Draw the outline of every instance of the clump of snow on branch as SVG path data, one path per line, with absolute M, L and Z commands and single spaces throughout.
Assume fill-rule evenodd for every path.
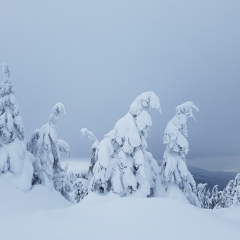
M 13 173 L 16 179 L 15 183 L 18 188 L 25 191 L 29 190 L 31 187 L 33 171 L 32 163 L 33 157 L 26 149 L 26 146 L 24 140 L 24 129 L 21 116 L 20 115 L 20 111 L 14 95 L 14 90 L 12 84 L 10 80 L 10 71 L 8 66 L 5 62 L 2 66 L 4 76 L 4 80 L 0 87 L 0 173 L 3 173 L 9 171 Z
M 96 163 L 93 170 L 93 177 L 90 184 L 90 190 L 102 193 L 110 190 L 122 196 L 124 196 L 135 193 L 135 194 L 143 196 L 149 196 L 154 194 L 159 171 L 157 163 L 150 153 L 147 152 L 147 143 L 146 139 L 152 123 L 151 117 L 147 111 L 151 108 L 160 110 L 160 103 L 158 98 L 154 92 L 147 92 L 138 96 L 131 105 L 128 113 L 116 123 L 114 129 L 110 131 L 98 145 L 96 152 Z
M 189 202 L 197 206 L 200 206 L 199 202 L 197 198 L 194 193 L 196 186 L 195 182 L 192 176 L 188 170 L 185 161 L 185 157 L 188 153 L 189 149 L 189 145 L 187 139 L 188 134 L 187 131 L 187 118 L 191 117 L 194 118 L 192 110 L 194 109 L 198 111 L 198 108 L 191 102 L 187 102 L 183 104 L 176 107 L 176 113 L 174 117 L 169 121 L 166 127 L 164 134 L 163 142 L 166 146 L 166 149 L 164 153 L 162 166 L 161 167 L 161 173 L 162 181 L 165 185 L 166 189 L 168 189 L 169 185 L 178 185 L 179 189 L 185 194 Z
M 49 118 L 49 124 L 51 124 L 55 125 L 57 122 L 59 118 L 62 114 L 65 114 L 65 109 L 64 105 L 60 102 L 58 102 L 53 108 Z

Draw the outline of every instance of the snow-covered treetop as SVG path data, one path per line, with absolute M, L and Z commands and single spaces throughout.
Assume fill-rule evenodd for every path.
M 187 118 L 192 116 L 195 120 L 192 109 L 199 111 L 198 109 L 192 102 L 188 101 L 176 107 L 176 113 L 174 117 L 168 123 L 164 133 L 163 143 L 167 145 L 169 149 L 171 149 L 175 152 L 179 153 L 183 159 L 184 159 L 189 150 L 188 148 L 189 146 L 187 139 L 186 139 L 188 135 L 187 128 Z
M 196 109 L 194 110 L 199 111 L 199 109 L 192 103 L 194 102 L 188 101 L 180 105 L 175 108 L 177 116 L 178 115 L 183 114 L 188 117 L 193 117 L 195 120 L 194 114 L 193 116 L 193 111 L 191 110 Z
M 64 105 L 60 102 L 58 102 L 53 108 L 50 115 L 49 120 L 49 124 L 51 124 L 55 125 L 57 122 L 60 116 L 60 115 L 65 114 L 65 109 Z
M 57 139 L 57 144 L 59 148 L 60 152 L 62 152 L 66 154 L 66 155 L 70 157 L 70 149 L 69 144 L 65 141 L 61 139 Z
M 154 92 L 145 92 L 138 96 L 133 102 L 130 106 L 130 109 L 128 113 L 116 123 L 114 129 L 104 136 L 112 138 L 111 139 L 115 140 L 120 145 L 124 144 L 123 148 L 126 152 L 130 153 L 134 148 L 139 146 L 142 144 L 147 147 L 146 139 L 148 131 L 152 124 L 151 117 L 147 111 L 151 108 L 154 108 L 161 111 L 160 103 L 159 99 Z
M 98 141 L 94 134 L 92 133 L 94 132 L 92 132 L 86 128 L 82 128 L 80 131 L 82 137 L 85 136 L 87 136 L 90 140 L 97 141 Z
M 80 131 L 81 135 L 81 137 L 87 136 L 90 140 L 94 141 L 93 146 L 92 144 L 92 149 L 96 148 L 99 143 L 99 141 L 91 131 L 86 128 L 82 128 Z
M 137 116 L 144 110 L 148 110 L 151 108 L 153 108 L 158 110 L 161 112 L 160 100 L 159 99 L 156 94 L 152 91 L 148 91 L 150 92 L 145 92 L 138 96 L 133 102 L 130 107 L 130 112 L 133 116 Z
M 7 63 L 3 63 L 2 65 L 2 69 L 4 76 L 4 82 L 8 82 L 10 77 L 10 71 Z

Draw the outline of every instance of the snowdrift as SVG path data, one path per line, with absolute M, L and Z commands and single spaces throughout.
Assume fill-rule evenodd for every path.
M 0 217 L 2 233 L 1 234 L 1 239 L 10 240 L 17 240 L 21 239 L 28 240 L 56 240 L 77 240 L 81 239 L 88 240 L 125 240 L 146 239 L 157 240 L 162 239 L 166 240 L 177 239 L 191 240 L 214 239 L 222 240 L 233 239 L 240 235 L 240 207 L 212 211 L 199 209 L 187 203 L 166 198 L 145 198 L 129 197 L 121 198 L 114 194 L 109 194 L 105 196 L 100 196 L 93 193 L 89 195 L 78 204 L 72 205 L 63 198 L 58 192 L 54 191 L 50 192 L 46 187 L 36 186 L 29 193 L 24 193 L 16 189 L 11 182 L 13 179 L 11 174 L 7 173 L 0 177 L 0 187 L 1 191 L 0 208 L 1 213 Z

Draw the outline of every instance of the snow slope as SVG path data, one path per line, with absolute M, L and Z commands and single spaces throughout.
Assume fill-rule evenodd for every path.
M 8 240 L 16 240 L 20 239 L 29 240 L 51 240 L 75 240 L 79 239 L 90 240 L 121 240 L 162 239 L 166 240 L 177 239 L 191 240 L 214 239 L 222 240 L 231 239 L 237 239 L 240 234 L 240 208 L 238 207 L 228 209 L 211 211 L 207 210 L 202 210 L 186 203 L 164 198 L 143 198 L 131 197 L 121 198 L 116 195 L 112 194 L 105 196 L 100 196 L 92 193 L 78 204 L 72 205 L 65 200 L 61 195 L 54 191 L 50 192 L 44 187 L 36 186 L 30 193 L 23 193 L 13 187 L 12 180 L 10 173 L 0 176 L 0 187 L 1 191 L 0 206 L 0 212 L 1 232 L 1 239 Z

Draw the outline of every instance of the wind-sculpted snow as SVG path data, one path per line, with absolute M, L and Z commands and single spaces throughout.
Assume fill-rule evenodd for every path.
M 183 201 L 178 201 L 167 198 L 143 198 L 131 197 L 121 198 L 117 195 L 112 193 L 103 196 L 93 193 L 91 193 L 78 204 L 72 205 L 66 200 L 56 191 L 49 192 L 44 186 L 35 186 L 31 191 L 26 194 L 19 191 L 10 184 L 13 177 L 9 174 L 0 176 L 1 202 L 0 207 L 1 235 L 1 239 L 12 240 L 24 239 L 25 240 L 51 240 L 55 239 L 62 240 L 77 240 L 81 239 L 88 240 L 136 240 L 147 240 L 145 239 L 157 240 L 161 239 L 172 240 L 180 239 L 181 240 L 210 240 L 215 239 L 219 240 L 236 239 L 240 234 L 239 224 L 240 222 L 240 207 L 220 210 L 205 210 L 197 208 Z

